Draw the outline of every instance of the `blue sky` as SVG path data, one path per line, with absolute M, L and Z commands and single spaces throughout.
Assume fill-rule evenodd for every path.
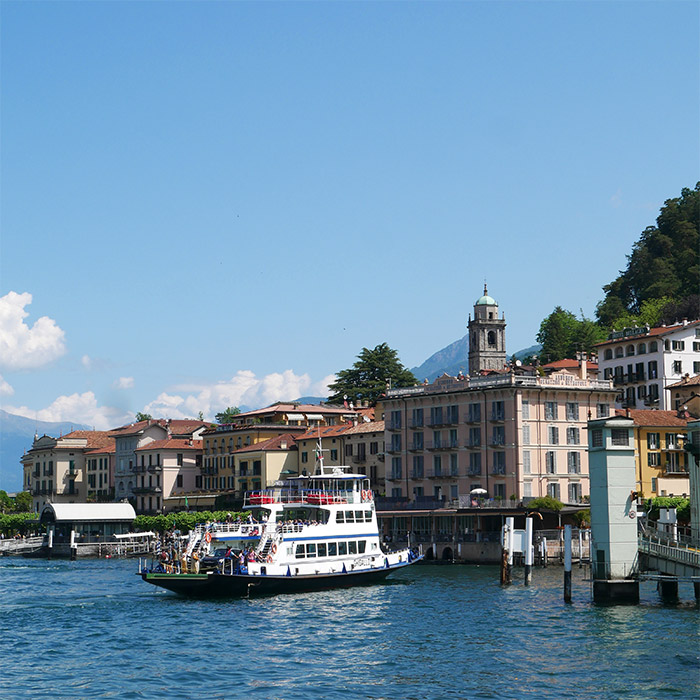
M 332 373 L 352 365 L 359 350 L 387 341 L 409 368 L 464 334 L 468 314 L 486 281 L 506 315 L 508 352 L 532 345 L 540 322 L 557 304 L 592 317 L 603 286 L 614 278 L 643 229 L 654 222 L 664 200 L 695 184 L 699 171 L 699 5 L 692 2 L 265 2 L 2 2 L 1 60 L 0 399 L 5 410 L 45 420 L 76 420 L 102 428 L 123 423 L 139 410 L 172 417 L 213 414 L 230 404 L 261 405 L 302 395 L 319 395 Z

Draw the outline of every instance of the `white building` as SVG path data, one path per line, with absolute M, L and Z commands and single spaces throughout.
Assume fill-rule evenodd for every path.
M 665 390 L 669 385 L 679 381 L 686 374 L 700 374 L 700 321 L 685 322 L 681 324 L 651 328 L 627 328 L 622 331 L 611 333 L 607 341 L 597 344 L 599 371 L 604 379 L 611 379 L 618 391 L 617 408 L 638 408 L 651 407 L 671 411 L 670 399 Z

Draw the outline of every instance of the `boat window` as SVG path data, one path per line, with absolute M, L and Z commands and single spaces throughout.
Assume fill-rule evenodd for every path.
M 358 552 L 361 554 L 365 553 L 366 549 L 366 541 L 359 541 L 358 544 Z
M 345 542 L 339 542 L 338 545 L 339 555 L 346 555 L 347 553 L 347 543 Z
M 327 555 L 326 548 L 327 548 L 326 543 L 319 543 L 317 546 L 317 551 L 318 557 L 324 557 Z
M 316 545 L 315 543 L 311 543 L 306 545 L 306 553 L 308 558 L 316 557 Z
M 337 554 L 337 544 L 333 542 L 332 543 L 328 543 L 328 556 L 336 556 Z
M 348 542 L 348 550 L 349 554 L 357 554 L 357 542 L 353 541 L 349 541 L 351 542 Z
M 368 510 L 364 511 L 364 518 L 365 522 L 371 522 L 372 520 L 372 515 L 371 510 Z
M 346 523 L 354 523 L 355 521 L 354 515 L 354 511 L 345 511 L 345 519 Z
M 343 511 L 338 511 L 336 514 L 336 522 L 339 523 L 344 523 L 345 520 Z
M 304 558 L 305 556 L 304 544 L 297 544 L 296 549 L 296 558 Z

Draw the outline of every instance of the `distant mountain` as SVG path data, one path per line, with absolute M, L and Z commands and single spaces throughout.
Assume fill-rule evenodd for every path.
M 10 492 L 22 490 L 22 469 L 20 460 L 25 451 L 31 448 L 35 433 L 57 437 L 73 430 L 91 430 L 91 426 L 67 422 L 48 422 L 38 421 L 12 414 L 0 409 L 0 489 Z
M 435 353 L 419 366 L 411 369 L 416 378 L 420 382 L 427 378 L 429 382 L 445 373 L 452 376 L 456 376 L 460 370 L 465 374 L 469 372 L 468 357 L 468 336 L 466 335 Z M 539 352 L 541 345 L 534 345 L 518 351 L 511 356 L 517 359 L 523 359 L 528 356 Z

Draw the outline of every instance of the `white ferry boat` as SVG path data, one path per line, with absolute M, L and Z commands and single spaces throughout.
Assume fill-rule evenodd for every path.
M 409 549 L 387 552 L 381 546 L 374 499 L 368 479 L 363 475 L 347 473 L 342 466 L 325 471 L 321 464 L 321 474 L 291 478 L 269 489 L 247 493 L 244 506 L 252 512 L 248 523 L 216 523 L 197 527 L 191 534 L 180 559 L 140 569 L 140 575 L 144 581 L 184 595 L 217 596 L 237 596 L 313 590 L 369 584 L 383 579 L 392 572 L 416 562 L 423 556 Z M 214 561 L 213 570 L 204 570 L 203 563 Z

